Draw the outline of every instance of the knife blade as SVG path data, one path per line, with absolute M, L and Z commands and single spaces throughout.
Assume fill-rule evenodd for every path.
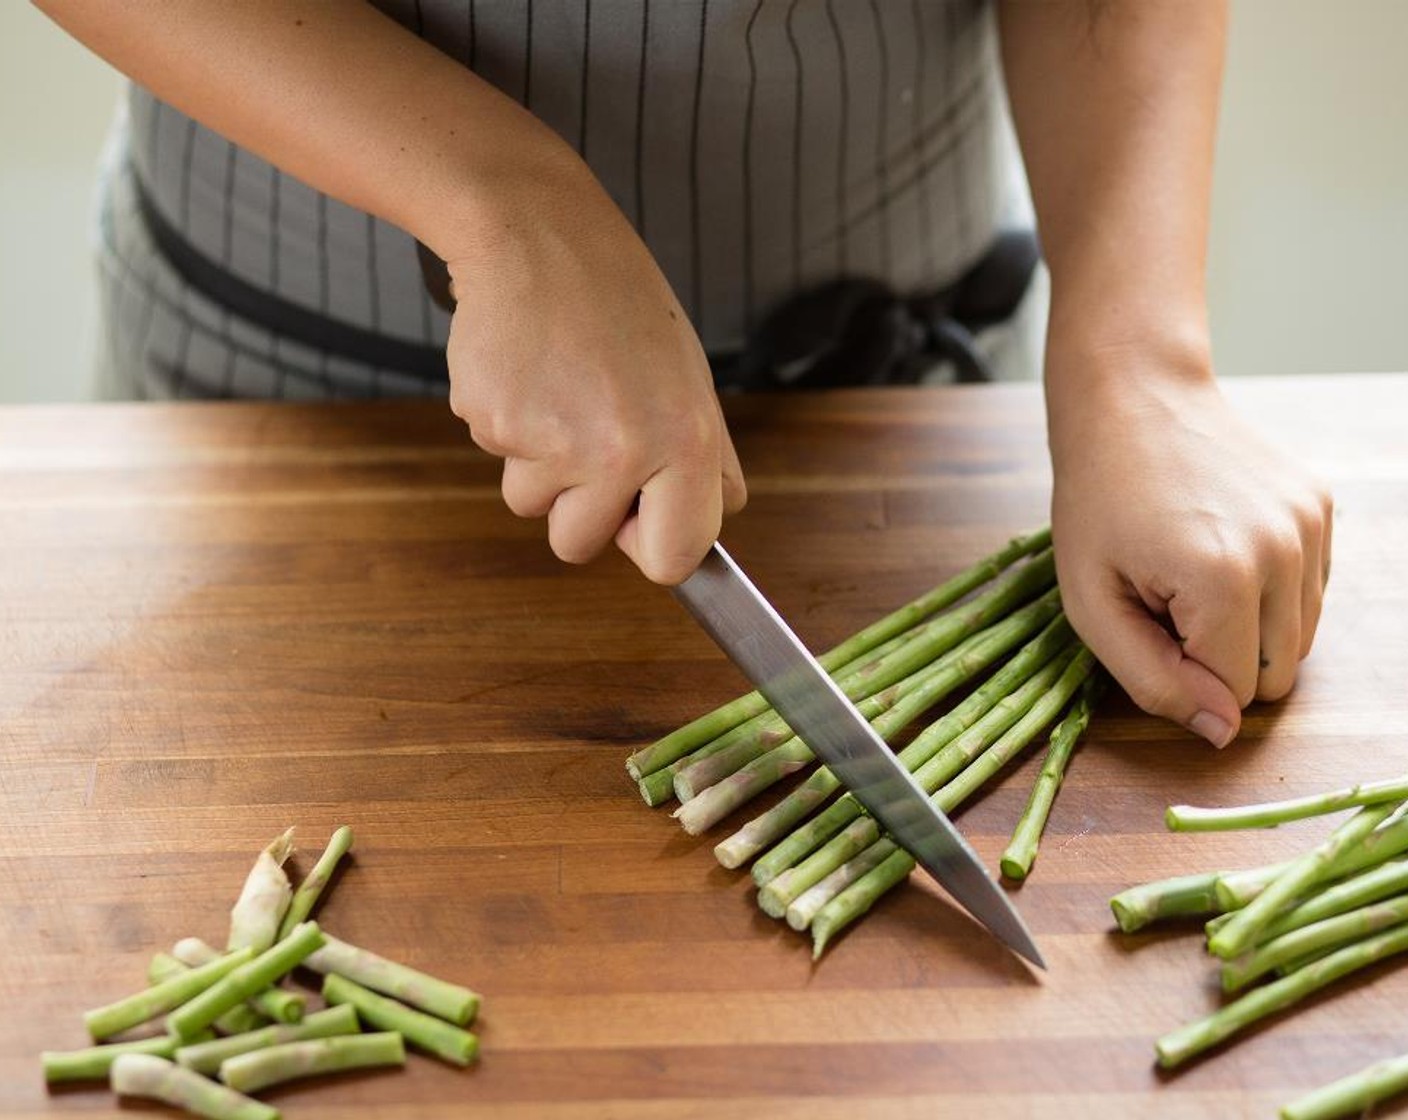
M 1046 965 L 1024 921 L 959 832 L 923 790 L 727 552 L 716 541 L 695 573 L 673 589 L 676 597 L 808 746 L 837 776 L 886 832 L 918 862 L 958 903 L 1016 953 L 1044 969 Z

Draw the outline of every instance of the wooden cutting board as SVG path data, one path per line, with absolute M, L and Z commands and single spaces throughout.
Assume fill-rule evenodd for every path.
M 815 965 L 805 940 L 758 912 L 747 876 L 718 868 L 709 850 L 728 826 L 696 840 L 639 801 L 621 766 L 629 751 L 743 689 L 741 679 L 677 605 L 615 556 L 571 570 L 549 556 L 541 526 L 510 517 L 497 496 L 498 471 L 439 404 L 110 406 L 0 409 L 0 1117 L 91 1117 L 118 1114 L 102 1091 L 45 1093 L 36 1054 L 83 1044 L 80 1012 L 139 986 L 149 954 L 190 933 L 216 940 L 254 853 L 288 824 L 298 825 L 304 869 L 336 824 L 356 829 L 357 852 L 320 917 L 338 935 L 483 991 L 482 1063 L 462 1073 L 417 1057 L 406 1072 L 308 1083 L 269 1094 L 289 1118 L 838 1117 L 1265 1117 L 1296 1092 L 1408 1047 L 1408 975 L 1381 968 L 1172 1078 L 1153 1070 L 1153 1037 L 1216 1004 L 1214 971 L 1191 930 L 1114 935 L 1106 899 L 1134 881 L 1286 856 L 1325 832 L 1323 821 L 1258 834 L 1168 836 L 1159 821 L 1167 802 L 1240 803 L 1408 769 L 1408 376 L 1248 381 L 1228 386 L 1246 412 L 1330 479 L 1338 499 L 1335 575 L 1318 643 L 1290 700 L 1251 709 L 1237 747 L 1218 753 L 1108 697 L 1059 799 L 1033 877 L 1016 895 L 1052 967 L 1036 977 L 918 881 L 893 894 Z M 870 391 L 730 399 L 727 410 L 751 484 L 751 502 L 724 535 L 734 553 L 813 647 L 826 646 L 1046 517 L 1049 479 L 1038 389 L 1028 386 Z M 1030 789 L 1030 762 L 957 818 L 992 865 Z

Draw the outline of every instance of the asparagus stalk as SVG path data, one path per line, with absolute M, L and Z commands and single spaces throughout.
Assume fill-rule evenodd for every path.
M 880 737 L 888 742 L 913 721 L 959 686 L 969 682 L 1060 612 L 1059 592 L 1053 589 L 1032 603 L 965 640 L 937 662 L 914 673 L 858 705 L 862 715 L 871 721 Z M 794 737 L 703 791 L 679 790 L 684 774 L 676 782 L 683 803 L 674 814 L 689 834 L 698 835 L 765 789 L 815 759 L 807 743 Z
M 219 1070 L 221 1080 L 232 1088 L 242 1092 L 254 1092 L 272 1085 L 304 1077 L 360 1069 L 405 1065 L 405 1052 L 401 1034 L 389 1031 L 285 1043 L 231 1057 L 222 1063 Z
M 231 912 L 231 921 L 227 947 L 232 950 L 248 946 L 261 953 L 276 941 L 281 919 L 291 900 L 292 888 L 282 866 L 294 849 L 293 829 L 289 828 L 266 847 L 259 855 Z
M 252 957 L 252 950 L 245 948 L 229 954 L 200 967 L 170 978 L 107 1006 L 84 1013 L 84 1024 L 95 1041 L 110 1037 L 180 1007 L 217 983 Z M 213 1019 L 193 1029 L 198 1030 L 209 1025 Z
M 339 862 L 351 849 L 353 842 L 353 834 L 350 826 L 342 825 L 334 831 L 323 853 L 308 874 L 294 892 L 290 903 L 279 925 L 275 940 L 281 940 L 289 935 L 295 926 L 308 918 L 329 882 Z
M 339 1006 L 312 1013 L 296 1025 L 277 1024 L 242 1034 L 177 1047 L 177 1041 L 173 1037 L 174 1060 L 180 1065 L 205 1075 L 215 1075 L 225 1060 L 251 1051 L 288 1043 L 359 1033 L 360 1026 L 354 1009 L 348 1006 Z
M 873 844 L 806 890 L 786 908 L 786 919 L 790 927 L 799 931 L 807 929 L 823 907 L 845 887 L 863 877 L 889 857 L 894 848 L 892 844 L 883 842 Z
M 1280 1112 L 1280 1120 L 1334 1120 L 1338 1118 L 1368 1114 L 1373 1105 L 1408 1090 L 1408 1056 L 1401 1056 L 1377 1063 L 1313 1091 L 1284 1106 Z
M 162 1058 L 146 1054 L 125 1054 L 113 1061 L 110 1076 L 111 1087 L 117 1094 L 155 1099 L 212 1120 L 281 1120 L 277 1109 L 243 1095 Z
M 787 837 L 788 831 L 806 818 L 841 786 L 840 780 L 827 768 L 821 768 L 773 808 L 751 821 L 715 848 L 715 856 L 724 867 L 736 868 L 781 838 L 788 837 L 753 867 L 754 878 L 760 887 L 801 859 L 859 812 L 859 804 L 849 797 L 849 806 L 855 810 L 824 835 Z M 972 726 L 1064 647 L 1074 634 L 1064 616 L 1058 615 L 1038 636 L 1027 643 L 988 680 L 897 755 L 902 764 L 912 771 Z
M 163 1035 L 135 1041 L 90 1047 L 72 1051 L 44 1051 L 41 1055 L 41 1065 L 46 1082 L 51 1084 L 85 1080 L 107 1080 L 113 1062 L 124 1053 L 145 1054 L 165 1058 L 171 1058 L 179 1044 L 174 1037 Z
M 1169 918 L 1199 916 L 1217 911 L 1220 907 L 1215 888 L 1220 876 L 1216 871 L 1167 879 L 1134 886 L 1113 897 L 1109 903 L 1119 928 L 1126 933 L 1131 933 L 1155 921 Z
M 233 1008 L 215 1021 L 213 1025 L 216 1031 L 226 1035 L 244 1033 L 266 1025 L 270 1021 L 247 1003 Z M 187 972 L 193 967 L 166 953 L 157 952 L 148 965 L 147 975 L 149 983 L 155 984 L 181 973 Z
M 1308 888 L 1328 879 L 1327 870 L 1339 856 L 1361 842 L 1390 815 L 1397 811 L 1398 805 L 1390 803 L 1365 807 L 1332 834 L 1330 838 L 1305 855 L 1295 860 L 1253 900 L 1215 933 L 1208 941 L 1209 951 L 1224 959 L 1234 957 L 1251 946 L 1262 929 L 1276 919 L 1280 912 Z
M 1322 794 L 1257 804 L 1222 808 L 1207 808 L 1184 805 L 1169 806 L 1165 813 L 1165 824 L 1171 831 L 1205 831 L 1270 828 L 1286 822 L 1384 802 L 1401 802 L 1408 799 L 1408 777 L 1360 784 Z
M 187 1003 L 173 1011 L 167 1020 L 168 1029 L 184 1041 L 188 1041 L 233 1007 L 269 987 L 323 944 L 324 938 L 316 922 L 309 921 L 299 925 L 288 938 L 277 943 L 254 959 L 245 962 Z
M 796 865 L 778 873 L 759 890 L 759 906 L 769 915 L 780 918 L 795 899 L 878 839 L 880 830 L 871 817 L 863 816 L 859 803 L 849 795 L 800 828 L 764 859 L 772 863 L 781 849 L 815 849 L 814 836 L 832 836 L 820 848 Z M 1003 739 L 1053 689 L 1075 654 L 1073 645 L 1043 667 L 1015 692 L 1003 698 L 979 721 L 917 769 L 915 777 L 922 789 L 931 794 L 962 772 L 964 766 Z M 851 820 L 842 831 L 834 835 L 838 818 Z M 755 865 L 755 880 L 760 872 Z
M 937 587 L 867 627 L 817 658 L 829 673 L 873 650 L 876 646 L 906 632 L 931 615 L 957 602 L 971 591 L 989 581 L 1022 558 L 1050 547 L 1050 529 L 1045 529 L 1009 542 L 1006 546 Z M 769 710 L 768 703 L 756 690 L 706 714 L 632 755 L 627 761 L 628 774 L 638 781 L 670 764 L 750 718 Z
M 1224 992 L 1235 992 L 1253 981 L 1285 964 L 1306 960 L 1312 956 L 1362 938 L 1379 931 L 1408 921 L 1408 895 L 1363 907 L 1294 929 L 1278 937 L 1265 941 L 1253 949 L 1224 963 L 1221 969 L 1221 981 Z
M 478 1040 L 471 1032 L 376 993 L 333 972 L 324 978 L 322 993 L 329 1005 L 349 1004 L 354 1007 L 360 1019 L 384 1031 L 399 1032 L 410 1043 L 456 1066 L 467 1066 L 477 1058 Z
M 451 983 L 339 940 L 325 934 L 325 944 L 303 962 L 305 966 L 324 975 L 335 974 L 378 992 L 391 996 L 422 1011 L 462 1027 L 473 1021 L 480 1006 L 480 996 L 467 988 Z
M 1408 861 L 1394 861 L 1325 888 L 1286 912 L 1263 931 L 1262 943 L 1303 927 L 1408 891 Z
M 276 987 L 271 987 L 254 995 L 247 1001 L 249 1006 L 260 1015 L 279 1023 L 297 1023 L 303 1018 L 306 1008 L 306 998 L 301 994 Z M 219 952 L 198 938 L 184 938 L 176 943 L 171 954 L 174 959 L 194 967 L 201 965 L 219 956 Z
M 951 811 L 970 796 L 1040 734 L 1070 700 L 1096 666 L 1093 654 L 1081 645 L 1076 654 L 1065 667 L 1058 682 L 1034 705 L 1023 719 L 934 796 L 933 801 L 946 811 Z M 848 885 L 818 911 L 812 923 L 813 955 L 816 959 L 836 935 L 868 911 L 880 897 L 906 878 L 915 865 L 914 857 L 888 840 L 878 842 L 891 848 L 885 859 L 855 882 Z
M 1245 1027 L 1293 1004 L 1350 973 L 1370 966 L 1408 949 L 1408 926 L 1398 926 L 1339 949 L 1297 971 L 1250 992 L 1206 1017 L 1166 1034 L 1155 1043 L 1159 1064 L 1165 1068 L 1172 1068 L 1224 1041 Z
M 1076 744 L 1087 726 L 1103 684 L 1103 675 L 1095 671 L 1086 681 L 1079 696 L 1071 709 L 1051 733 L 1049 747 L 1027 805 L 1000 860 L 1001 873 L 1009 879 L 1019 881 L 1025 879 L 1034 862 L 1042 833 Z

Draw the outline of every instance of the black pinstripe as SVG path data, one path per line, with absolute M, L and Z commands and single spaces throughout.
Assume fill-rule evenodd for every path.
M 838 125 L 838 144 L 836 196 L 837 204 L 836 238 L 838 249 L 838 274 L 846 274 L 848 261 L 847 242 L 848 219 L 847 194 L 847 168 L 849 125 L 849 95 L 847 57 L 844 40 L 837 21 L 833 0 L 826 0 L 826 10 L 838 57 L 838 90 L 839 102 Z
M 791 230 L 792 234 L 792 283 L 794 287 L 800 286 L 802 269 L 801 264 L 802 226 L 801 180 L 803 133 L 803 64 L 795 33 L 794 18 L 800 0 L 791 0 L 784 22 L 786 35 L 794 66 L 794 106 L 792 140 L 793 163 L 791 188 L 792 198 Z
M 592 9 L 591 0 L 583 0 L 583 42 L 581 59 L 580 90 L 579 96 L 580 104 L 578 136 L 578 153 L 585 160 L 587 156 L 587 136 L 589 80 L 591 49 L 591 35 Z
M 643 231 L 645 226 L 644 177 L 643 169 L 644 151 L 643 144 L 644 122 L 647 80 L 647 55 L 649 43 L 649 18 L 650 0 L 642 0 L 642 11 L 638 80 L 637 91 L 635 144 L 634 157 L 636 205 L 636 228 Z
M 703 331 L 702 262 L 700 219 L 699 147 L 701 105 L 703 88 L 708 14 L 708 0 L 701 3 L 697 56 L 691 116 L 691 130 L 689 160 L 690 206 L 691 281 L 690 308 L 697 330 Z
M 889 59 L 883 19 L 876 0 L 870 0 L 869 6 L 876 37 L 880 71 L 876 139 L 876 175 L 878 190 L 879 247 L 882 273 L 889 274 L 891 257 L 889 210 L 889 191 L 887 163 L 889 88 Z
M 531 84 L 533 57 L 533 29 L 534 7 L 532 0 L 526 0 L 525 25 L 524 58 L 522 104 L 527 108 L 531 108 Z
M 753 133 L 758 73 L 753 34 L 764 0 L 757 0 L 747 22 L 745 33 L 745 44 L 748 66 L 748 75 L 741 170 L 743 181 L 743 198 L 742 233 L 744 257 L 744 270 L 743 281 L 745 326 L 751 330 L 755 317 L 755 277 L 752 162 L 753 158 Z

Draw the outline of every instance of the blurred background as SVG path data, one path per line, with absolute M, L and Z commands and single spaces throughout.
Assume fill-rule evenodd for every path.
M 1219 141 L 1210 265 L 1212 323 L 1218 366 L 1223 375 L 1408 369 L 1408 277 L 1408 72 L 1400 58 L 1408 36 L 1408 4 L 1400 0 L 1233 0 L 1231 34 Z M 0 6 L 0 401 L 83 399 L 87 392 L 96 328 L 90 242 L 93 169 L 121 80 L 27 4 L 8 0 Z

